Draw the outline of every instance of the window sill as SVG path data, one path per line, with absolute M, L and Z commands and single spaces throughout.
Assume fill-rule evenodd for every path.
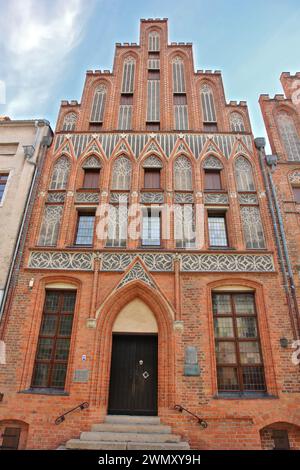
M 28 388 L 30 389 L 20 391 L 19 393 L 24 394 L 32 394 L 41 395 L 60 396 L 69 396 L 69 393 L 61 389 L 49 388 Z
M 266 392 L 247 392 L 243 393 L 237 392 L 221 392 L 212 397 L 214 398 L 212 399 L 220 400 L 224 399 L 239 400 L 250 400 L 265 399 L 263 400 L 269 399 L 274 400 L 272 399 L 277 399 L 279 398 L 273 395 L 270 395 Z
M 214 251 L 236 251 L 236 249 L 232 247 L 224 246 L 211 246 L 210 245 L 209 250 Z

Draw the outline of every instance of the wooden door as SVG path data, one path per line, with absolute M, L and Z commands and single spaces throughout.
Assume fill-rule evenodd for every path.
M 145 415 L 157 415 L 157 335 L 153 335 L 113 334 L 111 370 L 108 414 Z

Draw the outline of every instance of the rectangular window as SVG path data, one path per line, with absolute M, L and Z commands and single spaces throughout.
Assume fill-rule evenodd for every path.
M 160 120 L 160 81 L 158 76 L 158 79 L 149 79 L 147 83 L 147 122 L 159 122 Z
M 174 236 L 176 243 L 177 248 L 195 248 L 195 219 L 194 208 L 193 204 L 179 204 L 175 206 L 174 217 Z
M 127 203 L 122 203 L 118 204 L 109 206 L 108 229 L 108 235 L 107 239 L 106 246 L 113 247 L 126 247 L 127 237 L 128 211 Z
M 205 173 L 205 190 L 222 190 L 221 179 L 220 171 L 206 170 Z
M 32 383 L 32 387 L 47 388 L 64 388 L 68 362 L 70 344 L 76 296 L 76 292 L 66 291 L 53 291 L 46 291 L 44 307 L 35 361 Z
M 227 293 L 213 294 L 213 307 L 217 372 L 218 388 L 219 392 L 261 392 L 266 390 L 257 323 L 257 318 L 254 300 L 254 295 L 251 293 L 239 293 L 233 294 Z
M 0 446 L 0 450 L 18 450 L 21 431 L 21 429 L 16 427 L 6 427 L 2 436 L 2 445 Z
M 76 245 L 84 245 L 91 246 L 93 245 L 94 231 L 95 214 L 93 213 L 79 213 L 78 215 L 78 219 L 76 237 L 76 242 L 75 240 Z
M 204 123 L 203 126 L 204 132 L 209 132 L 207 133 L 214 132 L 218 132 L 218 128 L 216 123 Z
M 99 187 L 99 179 L 100 171 L 98 170 L 84 170 L 84 175 L 83 188 L 90 189 L 100 188 Z
M 158 169 L 147 169 L 147 167 L 144 171 L 144 188 L 147 189 L 160 189 L 161 185 L 160 184 L 160 170 Z
M 125 104 L 121 104 L 119 108 L 119 112 L 118 129 L 121 130 L 131 130 L 132 126 L 132 118 L 133 106 L 129 104 L 130 105 Z
M 157 209 L 145 208 L 143 213 L 142 234 L 142 246 L 161 246 L 161 214 Z
M 4 193 L 8 178 L 9 174 L 7 173 L 0 173 L 0 204 L 2 201 Z
M 160 123 L 158 122 L 147 122 L 146 125 L 146 130 L 149 131 L 159 131 L 160 129 Z
M 225 214 L 220 214 L 209 213 L 208 216 L 209 243 L 211 247 L 227 247 L 228 245 L 227 233 L 226 224 L 226 219 Z
M 300 203 L 300 187 L 294 187 L 292 188 L 293 190 L 294 199 L 296 203 Z

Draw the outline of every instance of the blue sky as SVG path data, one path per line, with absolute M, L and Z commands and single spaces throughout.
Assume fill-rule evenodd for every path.
M 172 0 L 67 0 L 0 0 L 0 79 L 6 83 L 6 105 L 0 104 L 0 114 L 6 114 L 15 119 L 40 117 L 48 119 L 54 127 L 61 99 L 80 99 L 87 69 L 112 69 L 115 42 L 139 42 L 139 18 L 160 17 L 169 17 L 169 41 L 193 42 L 195 69 L 222 69 L 227 100 L 247 100 L 255 136 L 265 135 L 258 102 L 259 93 L 282 93 L 279 81 L 280 72 L 287 71 L 294 73 L 300 70 L 300 0 L 186 0 L 182 1 Z

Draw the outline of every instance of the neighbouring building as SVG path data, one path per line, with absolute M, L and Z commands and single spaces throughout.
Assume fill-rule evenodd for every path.
M 0 234 L 0 311 L 2 312 L 7 295 L 12 265 L 15 258 L 22 226 L 25 220 L 24 215 L 27 211 L 36 178 L 37 171 L 43 156 L 47 148 L 47 143 L 43 139 L 48 137 L 52 132 L 50 128 L 49 123 L 43 120 L 12 120 L 7 117 L 0 117 L 0 217 L 1 221 Z
M 241 449 L 300 448 L 299 367 L 292 362 L 292 344 L 299 333 L 294 324 L 296 313 L 289 306 L 290 288 L 284 289 L 285 273 L 276 240 L 271 208 L 259 157 L 263 148 L 254 142 L 246 102 L 226 101 L 220 71 L 194 70 L 191 43 L 168 43 L 167 19 L 149 19 L 141 20 L 140 43 L 116 44 L 113 71 L 87 71 L 81 103 L 62 101 L 53 143 L 47 154 L 35 201 L 14 294 L 1 326 L 1 338 L 6 344 L 6 365 L 0 365 L 0 429 L 6 447 L 41 449 L 54 449 L 63 444 L 68 448 L 114 449 Z M 138 420 L 145 425 L 144 432 L 137 435 Z M 136 207 L 141 215 L 137 221 Z
M 293 76 L 288 73 L 282 73 L 280 79 L 285 95 L 277 95 L 272 99 L 267 95 L 260 95 L 260 104 L 273 155 L 264 158 L 264 170 L 267 175 L 270 189 L 277 201 L 277 209 L 285 234 L 286 250 L 288 254 L 289 262 L 286 269 L 296 301 L 296 309 L 300 302 L 300 218 L 299 214 L 300 204 L 300 72 Z

